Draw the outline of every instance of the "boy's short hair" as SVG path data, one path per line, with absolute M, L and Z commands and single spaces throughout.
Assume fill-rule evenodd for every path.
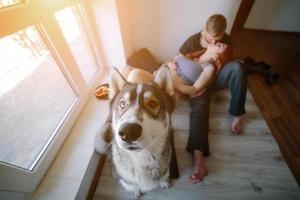
M 227 24 L 226 19 L 223 15 L 219 14 L 215 14 L 211 16 L 210 16 L 207 21 L 206 24 L 206 30 L 210 35 L 214 36 L 218 36 L 225 32 Z

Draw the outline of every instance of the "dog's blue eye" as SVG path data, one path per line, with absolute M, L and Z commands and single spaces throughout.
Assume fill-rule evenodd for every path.
M 120 102 L 120 106 L 122 109 L 126 107 L 127 106 L 127 102 L 126 104 L 125 100 L 121 100 Z

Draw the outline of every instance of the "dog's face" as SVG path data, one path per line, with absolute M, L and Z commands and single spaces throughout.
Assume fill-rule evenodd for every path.
M 170 115 L 173 109 L 173 103 L 170 97 L 173 92 L 172 80 L 168 68 L 161 68 L 155 77 L 153 82 L 134 84 L 126 82 L 122 75 L 114 69 L 111 74 L 110 85 L 110 91 L 112 122 L 112 126 L 114 134 L 114 137 L 119 147 L 129 151 L 139 151 L 145 148 L 151 149 L 157 145 L 163 144 L 168 134 L 170 123 Z

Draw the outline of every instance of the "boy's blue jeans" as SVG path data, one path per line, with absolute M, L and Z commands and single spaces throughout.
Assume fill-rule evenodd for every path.
M 203 95 L 196 97 L 190 99 L 191 112 L 190 115 L 190 127 L 188 143 L 186 148 L 189 152 L 193 152 L 194 150 L 198 150 L 202 151 L 205 156 L 209 156 L 209 144 L 208 140 L 209 124 L 209 108 L 211 97 L 211 93 L 228 88 L 229 88 L 231 95 L 229 114 L 233 116 L 240 116 L 245 114 L 245 104 L 247 88 L 247 82 L 246 75 L 244 71 L 242 66 L 243 64 L 236 61 L 232 61 L 224 65 L 217 77 L 208 89 Z

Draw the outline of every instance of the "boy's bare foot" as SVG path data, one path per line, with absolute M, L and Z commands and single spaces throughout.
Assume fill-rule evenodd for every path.
M 233 117 L 233 119 L 231 125 L 231 130 L 233 133 L 238 135 L 242 133 L 243 127 L 243 117 L 241 116 L 237 116 Z
M 203 153 L 201 151 L 195 150 L 194 153 L 194 171 L 192 175 L 192 176 L 189 177 L 189 181 L 194 184 L 198 183 L 202 181 L 207 174 L 208 176 L 208 170 L 205 164 L 204 159 Z

